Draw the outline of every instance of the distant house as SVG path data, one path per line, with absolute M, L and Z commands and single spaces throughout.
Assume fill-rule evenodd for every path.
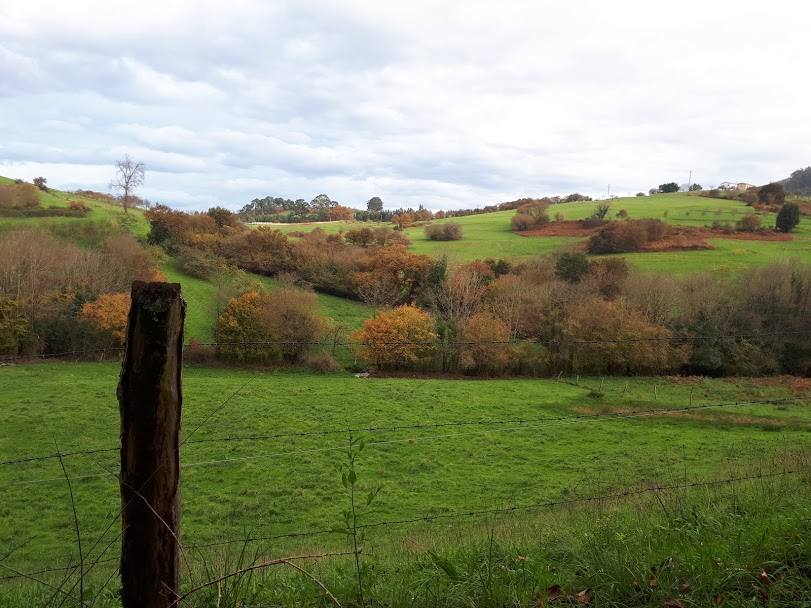
M 751 188 L 755 188 L 756 186 L 752 184 L 744 182 L 730 182 L 722 182 L 717 188 L 722 190 L 741 191 L 745 191 Z

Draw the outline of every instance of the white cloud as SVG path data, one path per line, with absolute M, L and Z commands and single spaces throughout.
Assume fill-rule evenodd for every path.
M 496 4 L 479 0 L 344 1 L 179 0 L 174 2 L 152 0 L 121 6 L 95 0 L 70 3 L 36 0 L 0 4 L 0 164 L 1 171 L 45 174 L 54 185 L 103 188 L 111 176 L 113 160 L 126 151 L 148 164 L 144 196 L 194 208 L 220 202 L 235 207 L 265 194 L 309 198 L 321 192 L 353 205 L 380 194 L 389 206 L 426 204 L 434 208 L 476 206 L 512 197 L 574 191 L 632 193 L 666 181 L 685 181 L 689 169 L 705 185 L 732 178 L 765 183 L 809 163 L 810 85 L 802 72 L 811 7 L 790 0 L 687 2 L 507 0 Z

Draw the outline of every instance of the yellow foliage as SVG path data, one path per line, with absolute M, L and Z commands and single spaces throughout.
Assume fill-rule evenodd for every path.
M 124 344 L 130 304 L 130 293 L 123 292 L 121 293 L 111 293 L 102 295 L 94 301 L 85 303 L 81 310 L 81 316 L 99 329 L 109 333 L 120 344 Z
M 437 338 L 430 315 L 415 306 L 408 305 L 380 312 L 375 317 L 365 321 L 361 330 L 354 334 L 354 338 L 363 343 L 362 357 L 380 367 L 395 367 L 412 366 L 429 355 L 433 351 Z

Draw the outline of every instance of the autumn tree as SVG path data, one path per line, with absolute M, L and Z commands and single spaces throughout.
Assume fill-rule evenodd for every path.
M 465 324 L 460 335 L 460 364 L 463 369 L 480 373 L 503 373 L 507 371 L 512 361 L 513 355 L 512 347 L 509 343 L 511 331 L 508 325 L 486 312 L 482 312 L 470 317 Z
M 353 274 L 355 292 L 364 301 L 375 306 L 393 306 L 412 302 L 420 291 L 425 281 L 427 272 L 431 265 L 431 258 L 410 252 L 403 246 L 385 246 L 368 249 L 365 257 L 359 264 L 360 270 Z
M 218 354 L 226 359 L 249 362 L 265 362 L 283 361 L 293 363 L 300 362 L 306 354 L 312 351 L 318 340 L 322 337 L 325 326 L 324 321 L 317 313 L 318 300 L 314 293 L 292 288 L 281 288 L 269 293 L 251 291 L 231 299 L 217 319 L 215 334 L 218 345 Z
M 125 155 L 124 159 L 118 160 L 115 165 L 116 169 L 114 180 L 111 183 L 111 188 L 120 193 L 123 209 L 127 214 L 134 191 L 144 183 L 145 175 L 145 168 L 144 163 L 133 160 L 129 155 Z
M 686 361 L 687 351 L 682 344 L 668 342 L 672 332 L 666 328 L 652 324 L 639 314 L 621 303 L 598 300 L 589 300 L 575 304 L 570 311 L 564 327 L 561 352 L 568 363 L 569 370 L 574 372 L 639 374 L 644 373 L 663 373 L 677 371 L 680 365 Z
M 328 219 L 331 221 L 349 221 L 353 219 L 354 215 L 354 210 L 348 207 L 340 205 L 337 205 L 328 209 Z
M 85 303 L 81 310 L 81 316 L 98 330 L 109 335 L 117 345 L 124 345 L 130 304 L 130 294 L 126 292 L 102 294 L 94 301 Z
M 437 337 L 430 315 L 415 306 L 407 305 L 380 312 L 374 317 L 365 321 L 362 328 L 352 336 L 362 344 L 361 355 L 364 359 L 380 368 L 413 367 L 427 358 L 435 349 Z

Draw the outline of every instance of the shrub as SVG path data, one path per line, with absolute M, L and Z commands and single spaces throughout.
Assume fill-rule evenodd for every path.
M 647 195 L 643 192 L 637 192 L 635 196 L 638 197 L 643 197 Z
M 592 214 L 592 217 L 599 220 L 605 220 L 609 213 L 611 207 L 609 203 L 602 203 L 597 206 Z
M 662 238 L 667 232 L 667 224 L 656 219 L 647 219 L 645 220 L 630 220 L 622 222 L 612 222 L 604 226 L 588 240 L 588 252 L 594 254 L 604 254 L 640 251 L 646 243 Z
M 85 214 L 90 213 L 90 208 L 81 201 L 72 200 L 68 202 L 68 206 L 70 210 L 75 211 Z
M 313 353 L 306 356 L 303 362 L 305 366 L 319 373 L 330 373 L 339 371 L 344 368 L 336 361 L 334 357 L 327 353 Z
M 759 203 L 767 204 L 782 205 L 785 201 L 785 193 L 783 185 L 779 183 L 770 183 L 761 187 L 757 191 L 757 199 Z
M 534 222 L 533 218 L 528 215 L 521 213 L 519 213 L 511 217 L 511 224 L 512 230 L 517 232 L 524 231 L 528 230 L 534 227 Z
M 571 253 L 565 252 L 558 257 L 555 266 L 555 276 L 570 283 L 578 283 L 586 274 L 589 270 L 589 263 L 585 254 L 578 252 Z
M 412 367 L 425 360 L 434 350 L 437 338 L 430 315 L 420 309 L 410 305 L 406 305 L 380 312 L 374 317 L 365 321 L 361 330 L 354 334 L 354 338 L 363 344 L 361 357 L 381 368 Z
M 125 341 L 128 316 L 130 305 L 130 294 L 126 292 L 102 294 L 94 301 L 85 303 L 81 309 L 81 316 L 96 329 L 109 335 L 115 344 L 123 345 Z
M 546 199 L 533 199 L 528 202 L 526 202 L 517 207 L 516 214 L 511 219 L 512 230 L 517 231 L 523 231 L 542 226 L 550 221 L 547 212 L 550 202 Z
M 412 302 L 421 291 L 427 279 L 432 260 L 427 256 L 412 253 L 402 246 L 387 246 L 368 250 L 364 258 L 358 262 L 359 271 L 352 273 L 353 291 L 364 301 L 375 306 L 394 306 Z
M 677 370 L 686 359 L 686 352 L 683 345 L 672 344 L 666 339 L 672 334 L 667 328 L 651 324 L 638 313 L 626 307 L 620 302 L 608 302 L 600 300 L 591 300 L 574 305 L 564 326 L 562 351 L 572 372 L 609 373 L 663 373 Z
M 316 312 L 318 300 L 314 293 L 292 288 L 282 288 L 269 293 L 249 292 L 230 300 L 216 322 L 215 335 L 218 343 L 218 354 L 224 358 L 237 361 L 262 362 L 284 361 L 291 363 L 300 362 L 314 349 L 315 343 L 322 337 L 325 325 L 323 320 Z
M 738 197 L 741 201 L 745 202 L 748 205 L 752 205 L 758 201 L 758 196 L 755 192 L 751 192 L 747 191 L 739 194 Z
M 512 361 L 512 346 L 508 343 L 510 338 L 510 329 L 505 323 L 497 319 L 489 313 L 485 312 L 473 316 L 465 323 L 460 336 L 462 344 L 460 347 L 460 364 L 463 369 L 480 373 L 503 373 L 507 371 Z
M 184 363 L 204 365 L 211 365 L 216 359 L 216 348 L 202 344 L 192 337 L 184 351 Z
M 610 258 L 606 259 L 591 260 L 589 264 L 587 280 L 603 298 L 613 299 L 619 296 L 624 286 L 629 274 L 629 269 L 627 261 L 623 258 Z
M 617 211 L 617 217 L 621 219 L 627 219 L 629 215 L 627 209 L 622 208 L 618 213 Z
M 176 256 L 182 270 L 187 274 L 194 277 L 206 280 L 210 279 L 213 275 L 228 268 L 228 266 L 222 258 L 213 254 L 188 247 L 183 247 L 178 252 Z
M 452 222 L 447 223 L 439 224 L 432 224 L 425 227 L 425 235 L 429 240 L 438 241 L 444 241 L 461 240 L 463 230 L 460 224 Z
M 785 203 L 781 208 L 776 217 L 776 229 L 782 232 L 787 233 L 791 232 L 800 223 L 800 210 L 799 206 L 793 203 Z
M 28 184 L 24 183 L 4 184 L 0 184 L 0 208 L 9 209 L 31 209 L 39 206 L 40 202 L 37 189 L 34 185 Z
M 670 182 L 659 185 L 658 192 L 663 193 L 674 193 L 679 191 L 679 185 L 675 182 Z
M 354 229 L 347 231 L 344 235 L 345 240 L 354 245 L 361 247 L 396 245 L 408 246 L 412 243 L 402 232 L 385 227 L 381 227 L 372 229 L 366 227 L 358 229 Z
M 47 179 L 41 176 L 33 179 L 33 185 L 39 189 L 43 191 L 48 191 L 47 183 Z
M 747 214 L 736 223 L 736 230 L 746 232 L 754 232 L 761 229 L 761 218 L 754 214 Z
M 29 331 L 29 325 L 22 306 L 20 302 L 9 297 L 0 296 L 0 354 L 7 355 L 16 355 L 21 352 L 24 341 Z
M 563 213 L 559 212 L 556 212 L 554 216 L 554 218 L 556 222 L 560 222 L 564 221 L 565 217 Z

